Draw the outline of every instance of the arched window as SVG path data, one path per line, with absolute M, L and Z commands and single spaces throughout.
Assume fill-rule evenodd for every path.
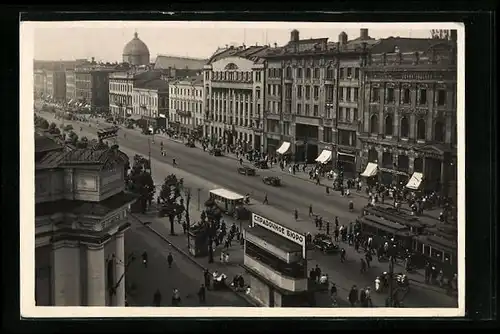
M 423 119 L 419 119 L 417 122 L 417 139 L 420 140 L 425 140 L 426 129 L 425 128 L 425 122 Z
M 401 138 L 408 138 L 409 134 L 409 126 L 408 119 L 405 117 L 404 116 L 401 120 L 400 133 Z
M 291 79 L 292 77 L 292 70 L 290 66 L 289 65 L 286 69 L 286 77 L 287 79 Z
M 442 122 L 438 121 L 436 121 L 434 127 L 434 140 L 438 142 L 444 142 L 444 126 Z
M 374 134 L 378 133 L 378 119 L 377 115 L 372 115 L 370 119 L 370 133 Z
M 393 120 L 391 115 L 387 115 L 385 119 L 385 135 L 392 136 L 393 132 Z

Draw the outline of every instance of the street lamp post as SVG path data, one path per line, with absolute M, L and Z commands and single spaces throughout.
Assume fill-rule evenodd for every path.
M 188 251 L 189 253 L 190 247 L 190 219 L 189 210 L 191 195 L 191 187 L 190 189 L 189 187 L 185 189 L 186 205 L 186 211 L 185 215 L 186 225 L 187 235 Z

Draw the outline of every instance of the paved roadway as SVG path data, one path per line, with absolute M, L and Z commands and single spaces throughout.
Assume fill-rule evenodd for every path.
M 139 223 L 133 223 L 131 229 L 126 232 L 125 243 L 125 254 L 135 253 L 137 259 L 131 263 L 126 275 L 127 297 L 130 306 L 153 306 L 153 296 L 158 288 L 162 296 L 162 306 L 171 306 L 171 299 L 174 287 L 179 289 L 182 301 L 181 306 L 193 307 L 200 306 L 225 306 L 246 307 L 250 306 L 244 300 L 230 291 L 218 292 L 207 291 L 205 304 L 200 304 L 197 294 L 199 288 L 203 281 L 203 275 L 200 268 L 168 245 L 154 233 Z M 143 267 L 141 255 L 145 250 L 148 254 L 148 268 Z M 170 251 L 174 259 L 172 268 L 168 267 L 167 257 Z M 130 288 L 135 285 L 135 289 Z
M 179 176 L 184 178 L 186 186 L 202 189 L 200 201 L 202 204 L 206 198 L 207 189 L 214 188 L 220 186 L 242 193 L 252 193 L 252 197 L 262 201 L 266 192 L 271 205 L 278 207 L 283 210 L 283 222 L 290 227 L 303 232 L 310 230 L 312 234 L 316 228 L 304 216 L 302 221 L 296 222 L 290 218 L 294 208 L 298 208 L 300 213 L 306 214 L 309 203 L 313 202 L 313 208 L 315 212 L 331 219 L 337 214 L 342 224 L 346 224 L 358 215 L 347 211 L 347 200 L 335 194 L 327 195 L 320 191 L 314 184 L 297 179 L 291 176 L 283 175 L 284 187 L 276 188 L 264 185 L 259 178 L 264 175 L 272 175 L 273 171 L 259 171 L 259 177 L 247 177 L 239 175 L 236 171 L 237 164 L 234 160 L 211 156 L 204 152 L 195 148 L 188 148 L 181 144 L 163 139 L 167 152 L 167 157 L 161 157 L 158 142 L 152 145 L 153 178 L 156 184 L 160 185 L 164 177 L 174 170 L 170 165 L 173 156 L 178 162 L 180 168 L 175 168 L 175 173 Z M 339 294 L 347 295 L 348 291 L 353 284 L 360 286 L 373 285 L 374 277 L 383 271 L 387 271 L 387 264 L 374 261 L 370 270 L 364 274 L 360 274 L 359 257 L 351 247 L 346 246 L 348 262 L 341 264 L 337 256 L 333 255 L 326 256 L 315 252 L 309 266 L 318 264 L 323 271 L 327 272 L 340 289 Z M 442 291 L 438 291 L 434 288 L 416 283 L 412 285 L 412 291 L 406 297 L 404 302 L 407 307 L 452 307 L 457 305 L 456 299 L 445 295 Z M 131 156 L 137 153 L 147 156 L 148 148 L 147 138 L 136 131 L 130 130 L 121 130 L 119 142 L 121 149 Z M 96 130 L 94 125 L 90 128 L 84 124 L 84 135 L 92 137 Z M 375 305 L 383 305 L 384 296 L 374 294 L 373 300 Z M 366 200 L 362 198 L 352 197 L 358 208 L 365 204 Z M 123 132 L 127 132 L 127 138 L 123 139 Z M 79 125 L 76 129 L 78 134 Z

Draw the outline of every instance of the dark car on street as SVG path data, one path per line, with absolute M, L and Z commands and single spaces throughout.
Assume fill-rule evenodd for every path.
M 268 169 L 269 167 L 268 162 L 265 160 L 259 160 L 254 163 L 254 166 L 257 168 L 264 169 Z
M 271 176 L 265 176 L 267 177 L 263 177 L 263 179 L 262 179 L 265 184 L 275 186 L 280 186 L 281 184 L 281 180 L 279 177 Z
M 339 245 L 334 243 L 331 237 L 331 236 L 324 234 L 320 233 L 315 235 L 312 242 L 315 248 L 326 254 L 330 254 L 335 253 L 339 251 Z
M 238 173 L 243 175 L 250 176 L 255 176 L 256 174 L 256 170 L 253 168 L 246 166 L 241 166 L 243 167 L 238 167 L 237 172 L 238 170 Z
M 211 155 L 218 156 L 223 156 L 223 153 L 221 149 L 219 148 L 213 148 L 209 150 L 209 154 Z
M 194 148 L 195 146 L 194 140 L 190 139 L 185 143 L 186 148 L 187 147 Z

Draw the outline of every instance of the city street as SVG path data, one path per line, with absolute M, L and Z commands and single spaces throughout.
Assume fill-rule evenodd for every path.
M 203 272 L 195 264 L 171 247 L 146 227 L 137 222 L 132 227 L 126 234 L 125 241 L 125 248 L 126 254 L 134 253 L 136 258 L 129 267 L 126 277 L 127 299 L 130 306 L 153 306 L 153 296 L 158 288 L 162 294 L 162 306 L 170 306 L 174 287 L 179 290 L 181 297 L 181 306 L 195 307 L 200 306 L 225 306 L 246 307 L 250 306 L 241 298 L 237 296 L 231 291 L 218 292 L 206 291 L 206 304 L 200 304 L 197 293 L 203 281 Z M 143 265 L 141 255 L 145 250 L 148 255 L 148 265 L 146 269 Z M 167 257 L 171 251 L 173 258 L 172 268 L 168 267 Z
M 165 176 L 172 172 L 185 180 L 185 186 L 191 188 L 193 194 L 191 209 L 196 210 L 198 201 L 203 205 L 209 190 L 218 187 L 224 187 L 243 194 L 251 193 L 253 199 L 262 201 L 267 192 L 270 204 L 283 210 L 283 219 L 280 223 L 299 231 L 315 233 L 316 228 L 306 215 L 309 204 L 313 203 L 313 211 L 332 221 L 338 215 L 341 224 L 347 224 L 355 219 L 359 212 L 350 213 L 347 209 L 348 200 L 337 194 L 326 195 L 323 188 L 291 176 L 283 175 L 284 187 L 276 188 L 263 184 L 260 179 L 263 175 L 275 175 L 273 171 L 258 171 L 259 176 L 253 177 L 240 175 L 236 172 L 237 162 L 229 159 L 212 156 L 196 148 L 187 148 L 181 143 L 176 143 L 163 138 L 157 138 L 151 149 L 153 178 L 156 185 L 160 187 Z M 313 268 L 317 263 L 322 271 L 328 273 L 332 281 L 337 284 L 340 298 L 345 298 L 354 283 L 359 287 L 373 286 L 373 279 L 383 271 L 388 271 L 388 264 L 374 261 L 371 268 L 364 274 L 360 274 L 360 257 L 351 246 L 341 245 L 347 249 L 347 262 L 342 264 L 337 255 L 325 255 L 315 252 L 308 266 Z M 415 277 L 411 282 L 411 290 L 404 299 L 404 306 L 409 307 L 456 307 L 457 303 L 456 298 L 445 295 L 444 290 L 415 282 L 417 280 L 423 281 L 423 277 Z M 121 150 L 131 157 L 137 153 L 147 157 L 148 153 L 148 138 L 133 130 L 119 130 L 119 143 Z M 199 269 L 193 266 L 193 270 L 186 269 L 192 281 L 185 292 L 180 288 L 182 295 L 196 292 L 199 283 L 196 275 L 201 276 Z M 147 241 L 148 247 L 154 247 L 166 266 L 167 246 L 163 241 L 157 238 L 156 243 Z M 84 129 L 83 133 L 79 132 L 80 123 L 74 122 L 77 135 L 86 135 L 91 139 L 95 137 L 96 127 L 94 123 L 90 129 L 86 123 L 81 125 Z M 156 277 L 157 283 L 148 283 L 150 292 L 145 293 L 145 300 L 140 303 L 151 303 L 153 294 L 161 278 Z M 375 306 L 384 306 L 385 296 L 373 293 L 372 299 Z M 361 207 L 367 202 L 364 197 L 352 196 L 356 209 Z M 170 299 L 172 286 L 168 286 L 162 293 L 167 303 Z M 162 139 L 167 152 L 167 157 L 161 157 L 159 144 Z M 298 221 L 292 220 L 292 212 L 297 207 L 302 218 Z M 158 224 L 168 225 L 167 219 L 151 218 Z M 179 165 L 177 169 L 171 166 L 172 158 L 176 159 Z M 196 219 L 199 213 L 192 213 L 192 220 Z M 48 113 L 42 113 L 51 122 Z M 199 199 L 196 189 L 201 188 Z M 172 238 L 184 238 L 183 236 L 167 237 Z M 198 303 L 195 295 L 193 300 Z M 62 121 L 56 121 L 57 125 Z M 125 131 L 127 136 L 123 137 Z

